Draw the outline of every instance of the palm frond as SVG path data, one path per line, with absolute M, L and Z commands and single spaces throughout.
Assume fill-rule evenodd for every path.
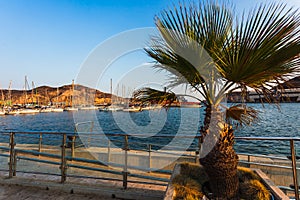
M 177 101 L 177 97 L 176 96 L 173 92 L 169 92 L 157 90 L 152 88 L 146 87 L 147 88 L 142 88 L 138 90 L 133 93 L 133 98 L 142 105 L 154 104 L 158 104 L 164 106 L 169 106 L 176 101 Z
M 214 50 L 222 48 L 224 42 L 230 29 L 232 22 L 232 16 L 231 14 L 225 5 L 218 5 L 216 2 L 211 4 L 207 2 L 200 2 L 199 5 L 193 4 L 189 6 L 185 5 L 181 5 L 171 10 L 164 10 L 159 17 L 156 18 L 156 24 L 161 35 L 153 38 L 150 45 L 150 48 L 145 49 L 149 56 L 153 58 L 160 64 L 155 66 L 156 68 L 170 72 L 170 86 L 176 86 L 182 84 L 188 84 L 193 88 L 202 94 L 209 102 L 212 98 L 210 92 L 212 87 L 211 78 L 215 81 L 221 78 L 214 72 L 215 68 L 214 63 L 212 58 Z
M 226 109 L 226 115 L 225 117 L 227 122 L 231 124 L 246 125 L 250 125 L 258 119 L 258 111 L 250 107 L 248 107 L 244 105 L 239 104 L 230 107 Z
M 247 18 L 243 18 L 232 33 L 222 51 L 217 53 L 219 56 L 218 67 L 226 79 L 236 83 L 256 89 L 265 88 L 265 83 L 273 81 L 280 81 L 284 79 L 287 74 L 299 72 L 300 60 L 300 31 L 299 27 L 300 23 L 300 13 L 290 9 L 288 11 L 283 4 L 270 4 L 268 5 L 261 5 L 256 9 L 251 12 Z

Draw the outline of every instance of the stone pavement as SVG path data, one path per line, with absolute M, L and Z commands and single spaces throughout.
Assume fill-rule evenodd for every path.
M 163 198 L 166 187 L 165 186 L 145 185 L 130 183 L 129 182 L 128 187 L 125 191 L 120 185 L 120 183 L 116 183 L 112 181 L 101 182 L 88 179 L 79 179 L 68 178 L 68 181 L 63 184 L 60 183 L 58 177 L 30 174 L 17 173 L 19 176 L 11 178 L 7 178 L 7 173 L 0 172 L 0 200 L 47 200 L 66 200 L 70 199 L 75 200 L 112 200 L 117 199 L 156 200 L 164 199 Z
M 66 200 L 70 199 L 75 200 L 109 200 L 114 198 L 105 197 L 97 195 L 91 194 L 73 194 L 51 190 L 41 189 L 36 187 L 26 186 L 14 185 L 0 184 L 0 199 L 3 200 Z

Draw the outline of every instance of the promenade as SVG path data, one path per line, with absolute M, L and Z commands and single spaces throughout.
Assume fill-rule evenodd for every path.
M 42 190 L 36 187 L 24 186 L 16 185 L 0 184 L 0 199 L 11 200 L 17 200 L 15 199 L 24 200 L 26 199 L 31 200 L 63 200 L 67 199 L 78 200 L 107 200 L 112 199 L 114 198 L 105 197 L 97 195 L 91 194 L 90 195 L 84 194 L 73 194 L 62 192 L 50 190 Z
M 134 199 L 157 200 L 162 199 L 166 188 L 167 187 L 150 185 L 145 185 L 129 183 L 127 190 L 122 189 L 121 184 L 117 182 L 107 181 L 97 181 L 89 179 L 82 179 L 68 178 L 68 181 L 63 184 L 59 183 L 59 177 L 46 175 L 18 173 L 18 177 L 14 177 L 10 179 L 7 178 L 7 172 L 0 172 L 0 199 L 23 200 L 27 199 L 30 200 L 40 199 L 47 200 L 65 200 L 69 199 L 76 200 L 95 199 L 99 200 L 122 199 Z

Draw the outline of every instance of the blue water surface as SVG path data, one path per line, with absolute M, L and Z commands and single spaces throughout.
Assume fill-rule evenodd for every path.
M 129 136 L 129 141 L 131 144 L 131 148 L 137 148 L 146 149 L 151 143 L 153 149 L 158 149 L 171 145 L 178 148 L 182 147 L 185 148 L 191 142 L 184 139 L 174 139 L 176 135 L 184 136 L 185 135 L 194 135 L 199 134 L 199 129 L 202 124 L 204 113 L 204 108 L 171 108 L 167 112 L 166 110 L 154 111 L 146 111 L 134 113 L 120 112 L 115 113 L 94 111 L 78 111 L 75 115 L 89 115 L 89 113 L 95 115 L 93 133 L 103 133 L 117 146 L 122 147 L 123 143 L 123 139 L 118 136 L 111 136 L 111 134 L 126 134 L 130 135 L 134 134 L 145 135 L 144 137 Z M 299 117 L 300 103 L 282 103 L 279 108 L 273 104 L 247 104 L 259 110 L 259 121 L 249 127 L 238 127 L 235 132 L 235 136 L 291 137 L 300 137 L 300 122 Z M 74 132 L 75 128 L 75 124 L 74 117 L 72 112 L 63 112 L 61 113 L 41 113 L 33 115 L 6 115 L 0 117 L 0 132 L 39 131 L 64 132 Z M 274 154 L 289 155 L 289 141 L 243 141 L 237 140 L 235 146 L 237 152 L 244 153 Z M 53 144 L 58 145 L 61 141 L 61 137 L 54 135 L 43 136 L 43 144 Z M 17 138 L 17 143 L 37 143 L 39 135 L 29 135 L 24 138 Z M 1 134 L 0 142 L 8 142 L 8 135 Z M 197 141 L 193 140 L 190 148 L 197 148 Z M 300 152 L 300 146 L 297 141 L 295 144 L 297 152 Z M 158 138 L 157 135 L 168 135 L 171 137 Z M 131 123 L 126 123 L 129 118 Z M 80 120 L 84 121 L 84 118 Z

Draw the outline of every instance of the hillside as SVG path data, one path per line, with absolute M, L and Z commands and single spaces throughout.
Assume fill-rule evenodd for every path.
M 42 86 L 29 90 L 25 91 L 21 90 L 2 90 L 0 98 L 1 99 L 0 103 L 1 105 L 18 104 L 29 104 L 50 105 L 48 104 L 54 105 L 58 104 L 63 106 L 82 105 L 96 105 L 109 104 L 111 101 L 111 94 L 105 93 L 98 90 L 87 87 L 80 85 L 74 85 L 74 90 L 72 90 L 72 85 L 65 85 L 57 88 L 46 86 Z

